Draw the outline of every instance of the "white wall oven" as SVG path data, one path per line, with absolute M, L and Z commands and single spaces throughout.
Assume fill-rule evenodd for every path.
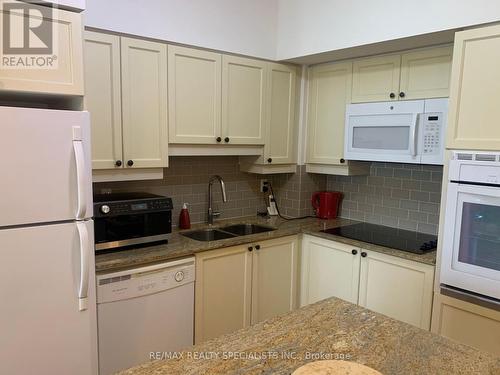
M 446 290 L 455 290 L 460 293 L 475 296 L 480 300 L 489 301 L 491 305 L 500 306 L 500 153 L 494 153 L 454 151 L 450 160 L 449 173 L 449 181 L 446 205 L 441 270 L 441 282 Z

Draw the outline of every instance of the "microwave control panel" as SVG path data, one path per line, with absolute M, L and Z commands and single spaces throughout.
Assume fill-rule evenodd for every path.
M 443 139 L 442 128 L 443 127 L 442 120 L 442 113 L 425 113 L 423 122 L 423 155 L 436 154 L 441 151 L 441 143 Z

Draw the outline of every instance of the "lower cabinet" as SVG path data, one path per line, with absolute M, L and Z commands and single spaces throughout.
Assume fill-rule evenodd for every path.
M 361 250 L 361 257 L 359 298 L 358 301 L 359 305 L 401 321 L 408 323 L 426 330 L 430 329 L 432 306 L 434 270 L 434 266 L 420 263 L 371 251 Z
M 341 243 L 312 236 L 305 236 L 302 243 L 301 306 L 329 297 L 337 297 L 391 317 L 428 330 L 430 326 L 434 270 L 433 266 L 411 261 L 388 255 L 346 245 Z
M 199 343 L 212 338 L 228 333 L 291 310 L 297 307 L 298 253 L 298 236 L 292 236 L 255 243 L 203 252 L 196 255 L 195 318 L 195 343 Z
M 434 296 L 434 300 L 431 331 L 453 340 L 476 348 L 483 351 L 492 353 L 500 357 L 500 311 L 498 311 L 457 299 L 437 293 Z

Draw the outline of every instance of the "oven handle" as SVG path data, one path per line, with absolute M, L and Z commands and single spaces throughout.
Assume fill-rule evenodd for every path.
M 413 114 L 413 125 L 410 137 L 410 154 L 414 157 L 418 156 L 417 155 L 417 139 L 418 131 L 419 119 L 420 115 L 419 114 L 415 114 L 414 116 Z
M 500 301 L 496 299 L 487 297 L 456 288 L 443 284 L 440 285 L 441 294 L 467 302 L 487 308 L 497 311 L 500 311 Z

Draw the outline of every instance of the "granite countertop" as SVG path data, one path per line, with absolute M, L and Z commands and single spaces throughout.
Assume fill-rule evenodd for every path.
M 96 254 L 96 272 L 106 272 L 178 258 L 190 256 L 198 252 L 227 247 L 304 233 L 348 244 L 354 246 L 403 258 L 435 266 L 436 256 L 435 251 L 420 255 L 371 244 L 321 232 L 321 230 L 352 224 L 358 222 L 346 219 L 323 220 L 314 218 L 309 218 L 294 220 L 285 220 L 278 217 L 265 218 L 254 216 L 241 218 L 217 221 L 213 228 L 215 228 L 237 223 L 250 223 L 273 226 L 277 230 L 252 235 L 242 236 L 222 240 L 205 242 L 197 241 L 184 236 L 180 233 L 186 232 L 174 229 L 170 236 L 168 244 L 164 244 L 118 252 L 102 254 Z M 189 230 L 208 228 L 208 224 L 196 224 Z
M 500 358 L 480 351 L 352 304 L 335 298 L 331 298 L 206 342 L 179 353 L 171 353 L 171 359 L 163 360 L 161 352 L 157 354 L 160 359 L 122 372 L 121 375 L 173 374 L 289 374 L 307 362 L 323 359 L 343 359 L 363 364 L 381 372 L 385 375 L 398 374 L 467 374 L 496 375 L 500 374 Z

